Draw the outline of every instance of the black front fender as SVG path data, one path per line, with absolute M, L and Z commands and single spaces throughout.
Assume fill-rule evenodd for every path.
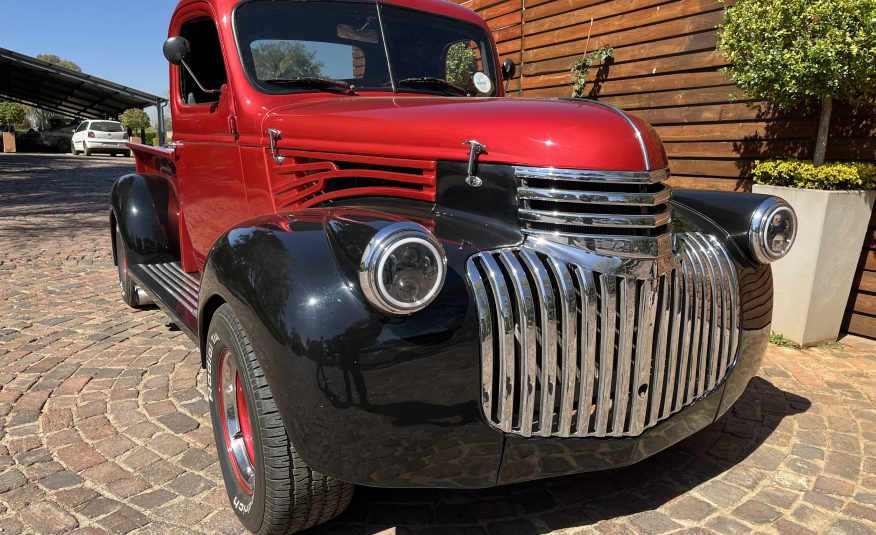
M 687 226 L 720 236 L 738 261 L 744 264 L 754 266 L 760 263 L 753 257 L 749 237 L 749 231 L 755 211 L 770 196 L 750 193 L 689 190 L 672 190 L 672 201 L 675 211 L 673 221 L 676 233 L 689 230 Z
M 158 175 L 138 174 L 129 174 L 117 179 L 113 186 L 111 194 L 111 224 L 117 225 L 126 246 L 128 261 L 133 264 L 150 264 L 171 262 L 179 260 L 178 219 L 179 204 L 174 186 L 169 179 Z
M 501 456 L 503 437 L 483 422 L 479 405 L 480 379 L 477 323 L 465 278 L 464 261 L 478 249 L 461 235 L 476 235 L 477 222 L 434 214 L 428 209 L 403 215 L 350 206 L 304 210 L 252 220 L 220 237 L 208 256 L 201 284 L 200 339 L 204 341 L 211 307 L 221 300 L 230 304 L 246 329 L 272 391 L 290 437 L 302 458 L 313 468 L 354 483 L 387 486 L 485 487 L 495 484 Z M 429 307 L 410 316 L 395 319 L 379 313 L 365 302 L 354 279 L 356 267 L 365 245 L 380 227 L 401 220 L 415 221 L 431 229 L 445 246 L 449 269 L 443 290 Z

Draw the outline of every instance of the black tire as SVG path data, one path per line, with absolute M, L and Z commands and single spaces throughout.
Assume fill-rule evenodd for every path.
M 85 141 L 84 140 L 82 144 L 83 148 L 83 152 L 84 156 L 88 157 L 92 155 L 91 149 L 88 148 Z
M 71 141 L 71 153 L 74 155 L 79 155 L 80 153 L 81 152 L 76 149 L 75 142 L 74 142 Z
M 207 335 L 206 358 L 211 416 L 220 464 L 228 496 L 234 511 L 245 528 L 256 534 L 292 533 L 326 522 L 341 513 L 348 506 L 355 486 L 313 470 L 302 461 L 289 439 L 262 369 L 252 348 L 247 334 L 230 306 L 223 303 L 212 317 Z M 233 412 L 240 422 L 239 427 L 226 417 L 224 392 L 228 392 L 230 384 L 237 385 Z M 242 429 L 251 428 L 251 438 L 248 449 L 240 445 L 247 442 L 242 432 L 231 437 L 226 426 Z M 222 373 L 233 369 L 234 379 L 226 378 L 224 390 Z M 241 395 L 246 405 L 238 417 L 236 412 Z M 241 464 L 235 460 L 246 454 Z M 244 414 L 248 423 L 243 425 Z
M 57 151 L 61 153 L 67 153 L 71 151 L 72 147 L 72 143 L 66 140 L 62 140 L 58 143 L 57 147 Z
M 128 151 L 125 151 L 121 154 L 125 157 L 130 157 L 132 156 L 132 152 L 131 150 L 126 150 Z
M 119 228 L 116 225 L 115 232 L 115 246 L 119 280 L 119 286 L 122 299 L 127 305 L 133 308 L 140 308 L 142 305 L 140 301 L 140 294 L 134 282 L 127 273 L 127 261 L 125 247 Z

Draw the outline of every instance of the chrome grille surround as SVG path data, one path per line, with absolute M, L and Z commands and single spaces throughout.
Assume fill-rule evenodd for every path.
M 669 238 L 672 210 L 669 201 L 672 190 L 662 183 L 670 177 L 668 168 L 651 171 L 634 172 L 582 170 L 515 166 L 515 174 L 518 180 L 518 219 L 525 234 L 560 242 L 575 241 L 574 245 L 594 252 L 639 257 L 658 257 L 667 254 L 671 247 Z
M 690 233 L 677 235 L 677 253 L 664 259 L 636 260 L 602 256 L 548 241 L 528 238 L 522 246 L 478 253 L 467 261 L 467 276 L 473 290 L 478 314 L 482 371 L 482 410 L 488 422 L 501 431 L 526 437 L 613 437 L 636 436 L 713 391 L 724 381 L 736 362 L 740 323 L 740 305 L 735 267 L 726 250 L 712 235 Z

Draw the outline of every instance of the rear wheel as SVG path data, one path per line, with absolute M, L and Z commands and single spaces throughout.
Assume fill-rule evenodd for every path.
M 129 306 L 133 308 L 139 308 L 152 302 L 147 295 L 137 286 L 128 274 L 128 266 L 127 257 L 123 240 L 118 226 L 116 226 L 115 233 L 115 246 L 118 269 L 119 287 L 123 301 Z
M 88 148 L 85 141 L 82 142 L 83 154 L 86 156 L 91 156 L 92 154 L 91 150 Z
M 121 154 L 125 157 L 130 157 L 132 156 L 132 152 L 129 150 L 125 151 Z
M 219 459 L 227 493 L 233 509 L 243 525 L 251 532 L 261 534 L 288 533 L 306 529 L 329 520 L 342 512 L 349 504 L 353 491 L 353 485 L 315 471 L 303 462 L 289 439 L 261 367 L 251 346 L 249 338 L 230 306 L 226 304 L 218 308 L 210 322 L 206 350 L 209 396 L 212 421 Z
M 66 153 L 71 151 L 72 146 L 71 142 L 70 142 L 66 140 L 63 140 L 58 143 L 57 147 L 57 151 L 61 153 Z

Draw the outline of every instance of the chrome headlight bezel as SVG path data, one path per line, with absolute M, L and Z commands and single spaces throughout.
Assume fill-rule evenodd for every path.
M 408 315 L 423 309 L 435 299 L 443 287 L 446 278 L 447 266 L 446 256 L 443 246 L 431 232 L 421 225 L 411 222 L 401 222 L 388 225 L 377 232 L 366 247 L 359 266 L 359 279 L 362 290 L 369 303 L 382 312 L 395 316 Z M 425 296 L 416 301 L 408 303 L 396 299 L 390 295 L 383 282 L 381 275 L 388 257 L 398 248 L 409 243 L 416 243 L 425 247 L 435 256 L 438 273 L 435 283 Z
M 750 226 L 749 235 L 749 241 L 751 253 L 757 261 L 765 264 L 773 262 L 782 258 L 791 250 L 795 241 L 798 228 L 798 221 L 793 207 L 781 198 L 775 197 L 769 197 L 758 206 L 753 215 Z M 786 236 L 785 246 L 781 252 L 774 251 L 769 245 L 769 234 L 771 227 L 771 220 L 778 214 L 782 214 L 791 221 L 792 231 L 791 236 Z

